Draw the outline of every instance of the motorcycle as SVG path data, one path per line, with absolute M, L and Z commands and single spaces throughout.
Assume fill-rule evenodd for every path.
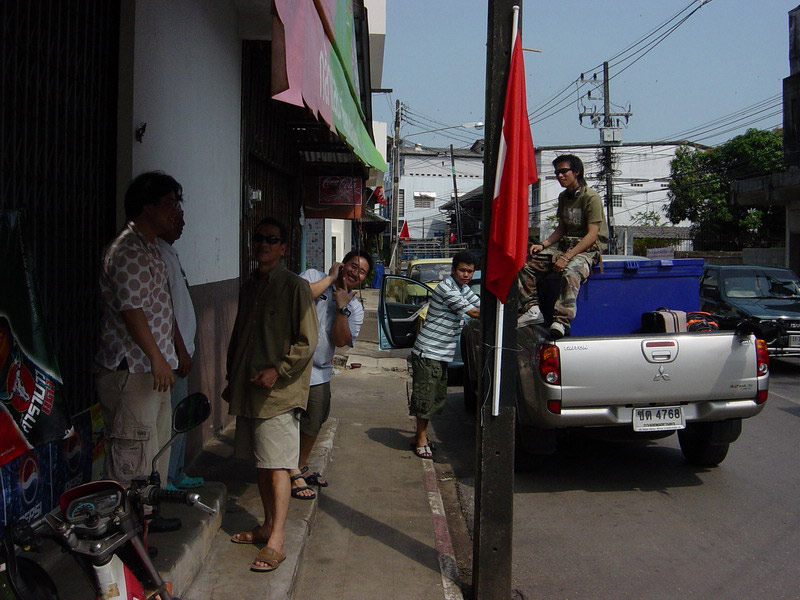
M 210 403 L 203 393 L 195 393 L 182 400 L 173 412 L 173 435 L 153 459 L 149 478 L 133 480 L 127 489 L 116 481 L 104 480 L 89 482 L 68 490 L 60 496 L 59 508 L 28 524 L 22 523 L 7 527 L 0 550 L 0 563 L 5 556 L 5 563 L 0 568 L 0 600 L 58 600 L 56 587 L 49 575 L 35 562 L 16 554 L 15 545 L 28 550 L 40 537 L 52 538 L 75 559 L 96 589 L 97 599 L 142 600 L 152 599 L 175 600 L 153 563 L 148 552 L 147 537 L 148 521 L 158 515 L 158 507 L 162 502 L 187 504 L 215 516 L 217 510 L 202 503 L 198 493 L 166 490 L 161 487 L 161 479 L 156 467 L 158 460 L 176 438 L 204 422 L 210 414 Z M 147 506 L 154 512 L 146 516 Z

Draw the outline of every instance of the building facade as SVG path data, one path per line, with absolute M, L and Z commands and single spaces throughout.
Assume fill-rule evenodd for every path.
M 304 247 L 303 207 L 315 202 L 319 177 L 347 177 L 358 182 L 360 198 L 371 180 L 380 181 L 386 166 L 373 138 L 371 119 L 372 75 L 382 71 L 385 0 L 125 0 L 91 3 L 44 0 L 33 6 L 25 0 L 7 0 L 0 8 L 4 31 L 14 33 L 3 40 L 2 175 L 0 209 L 22 211 L 33 252 L 35 277 L 43 291 L 43 307 L 64 377 L 64 388 L 72 413 L 84 411 L 95 401 L 91 373 L 99 313 L 97 275 L 103 247 L 124 223 L 123 195 L 132 178 L 143 171 L 163 170 L 183 184 L 186 227 L 176 246 L 186 273 L 199 322 L 190 391 L 202 391 L 212 399 L 213 414 L 195 438 L 208 438 L 228 421 L 226 406 L 218 400 L 225 381 L 225 351 L 235 315 L 240 282 L 252 269 L 249 246 L 254 224 L 267 215 L 278 217 L 290 227 L 288 267 L 299 270 Z M 340 254 L 349 243 L 349 220 L 323 230 L 341 242 Z M 340 216 L 352 220 L 356 207 L 350 206 Z M 370 13 L 379 19 L 371 35 Z

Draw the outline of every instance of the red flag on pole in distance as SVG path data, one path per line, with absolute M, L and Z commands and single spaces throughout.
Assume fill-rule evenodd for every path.
M 408 223 L 409 222 L 405 221 L 401 229 L 401 231 L 399 235 L 399 239 L 410 239 L 410 234 L 409 230 Z
M 377 186 L 375 189 L 375 193 L 377 200 L 378 203 L 383 206 L 384 206 L 388 205 L 383 192 L 383 186 Z
M 502 132 L 498 156 L 487 259 L 486 288 L 504 304 L 511 285 L 526 259 L 528 247 L 529 214 L 528 209 L 528 187 L 538 180 L 533 143 L 527 111 L 524 65 L 522 50 L 521 35 L 517 32 L 511 59 L 505 100 Z

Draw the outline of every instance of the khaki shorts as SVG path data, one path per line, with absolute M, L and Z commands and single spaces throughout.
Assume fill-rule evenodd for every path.
M 330 405 L 331 393 L 330 382 L 326 382 L 318 385 L 311 386 L 309 390 L 308 400 L 306 410 L 301 412 L 300 419 L 300 430 L 303 434 L 314 437 L 318 435 L 321 428 L 328 418 L 330 413 Z
M 299 420 L 295 415 L 295 410 L 290 411 L 267 419 L 236 416 L 235 443 L 236 458 L 247 459 L 253 459 L 257 468 L 262 469 L 296 469 L 299 461 Z

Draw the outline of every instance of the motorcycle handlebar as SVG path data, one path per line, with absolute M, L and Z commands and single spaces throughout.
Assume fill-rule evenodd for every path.
M 213 516 L 217 513 L 217 509 L 209 507 L 200 501 L 200 495 L 196 493 L 176 490 L 168 490 L 155 486 L 149 486 L 145 491 L 145 500 L 147 504 L 154 505 L 163 502 L 189 505 L 204 511 Z

